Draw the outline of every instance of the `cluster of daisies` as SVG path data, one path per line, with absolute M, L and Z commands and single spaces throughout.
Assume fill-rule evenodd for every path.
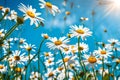
M 0 78 L 1 80 L 6 79 L 6 80 L 10 79 L 14 80 L 30 80 L 81 80 L 90 80 L 88 79 L 97 80 L 108 80 L 113 79 L 118 80 L 120 75 L 119 76 L 120 66 L 119 64 L 120 62 L 119 54 L 120 50 L 120 41 L 116 39 L 109 39 L 108 42 L 96 42 L 96 44 L 92 44 L 96 46 L 96 48 L 92 51 L 90 51 L 87 37 L 88 37 L 92 36 L 92 32 L 90 29 L 83 25 L 74 25 L 70 26 L 70 28 L 69 33 L 65 36 L 57 38 L 58 37 L 53 37 L 45 33 L 41 34 L 42 38 L 40 44 L 36 46 L 33 44 L 28 43 L 26 39 L 22 38 L 12 37 L 13 38 L 8 38 L 11 34 L 16 29 L 18 25 L 14 25 L 10 30 L 0 29 L 0 49 L 1 53 L 0 58 Z M 19 17 L 16 11 L 0 6 L 0 10 L 2 13 L 2 17 L 0 18 L 0 22 L 3 20 L 11 20 L 17 22 L 17 24 L 20 24 L 29 19 L 30 21 L 30 25 L 36 24 L 34 25 L 37 27 L 42 23 L 44 22 L 44 19 L 40 17 L 41 13 L 36 11 L 37 10 L 30 5 L 25 5 L 21 3 L 18 7 L 18 8 L 23 14 L 22 18 Z M 45 2 L 44 0 L 40 0 L 39 4 L 41 9 L 44 8 L 55 17 L 56 13 L 60 13 L 60 9 L 56 6 L 49 2 Z M 81 17 L 82 22 L 83 21 L 87 21 L 89 19 L 87 18 Z M 43 46 L 44 44 L 47 50 L 48 51 L 43 51 L 42 45 Z M 74 38 L 77 42 L 73 43 L 75 44 L 70 44 Z M 70 14 L 70 12 L 66 12 L 66 16 Z

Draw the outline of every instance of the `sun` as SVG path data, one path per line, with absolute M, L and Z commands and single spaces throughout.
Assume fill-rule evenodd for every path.
M 114 0 L 114 4 L 116 7 L 120 7 L 120 0 Z

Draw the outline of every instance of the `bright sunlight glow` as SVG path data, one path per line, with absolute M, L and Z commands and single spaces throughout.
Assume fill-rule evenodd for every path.
M 120 0 L 114 0 L 114 4 L 115 6 L 120 7 Z

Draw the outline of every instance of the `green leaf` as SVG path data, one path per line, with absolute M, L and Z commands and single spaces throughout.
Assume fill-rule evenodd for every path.
M 105 74 L 103 78 L 103 80 L 109 80 L 109 74 Z

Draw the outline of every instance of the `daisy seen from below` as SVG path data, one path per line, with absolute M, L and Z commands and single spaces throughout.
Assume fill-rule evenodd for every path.
M 109 39 L 108 41 L 111 45 L 112 46 L 116 45 L 120 45 L 120 44 L 119 40 L 112 38 L 114 39 Z
M 45 8 L 54 16 L 57 14 L 55 13 L 60 13 L 60 11 L 58 7 L 49 2 L 45 2 L 44 0 L 38 0 L 42 3 L 40 3 L 39 2 L 40 8 Z
M 2 12 L 3 10 L 2 15 L 5 16 L 4 19 L 8 19 L 8 15 L 6 15 L 10 12 L 10 8 L 4 8 L 3 7 Z
M 63 60 L 64 61 L 65 65 L 69 67 L 70 68 L 75 67 L 73 66 L 78 65 L 80 63 L 76 60 L 78 59 L 76 55 L 74 56 L 70 56 L 68 55 L 64 57 L 62 62 L 62 60 L 58 60 L 57 63 L 58 64 L 63 67 L 64 67 L 63 64 Z M 76 67 L 77 67 L 78 66 L 76 66 Z
M 77 51 L 78 53 L 78 47 L 75 45 L 68 45 L 62 49 L 63 54 L 66 54 L 64 55 L 68 54 L 67 55 L 72 54 L 74 55 Z
M 82 42 L 81 44 L 80 42 L 79 50 L 84 53 L 88 52 L 89 48 L 88 45 Z M 78 44 L 75 45 L 78 46 Z
M 30 79 L 31 80 L 36 80 L 40 79 L 40 74 L 37 72 L 31 72 Z
M 85 37 L 92 36 L 92 32 L 86 27 L 83 27 L 83 25 L 78 25 L 80 26 L 75 25 L 73 26 L 72 24 L 70 31 L 71 35 L 74 37 L 81 37 L 83 41 L 85 39 L 87 38 Z
M 108 49 L 112 51 L 120 51 L 120 44 L 119 40 L 112 38 L 114 39 L 110 39 L 107 41 L 111 44 L 107 44 L 106 47 Z
M 46 76 L 47 80 L 54 80 L 52 79 L 56 78 L 56 71 L 52 68 L 47 68 L 47 73 L 45 73 L 45 78 Z
M 3 73 L 7 71 L 7 66 L 6 66 L 2 64 L 0 64 L 0 72 Z
M 48 42 L 46 43 L 49 48 L 53 50 L 58 49 L 58 50 L 62 50 L 63 48 L 67 46 L 67 44 L 69 41 L 69 40 L 65 38 L 67 37 L 60 37 L 58 40 L 56 37 L 52 38 L 52 37 L 48 39 L 52 42 Z
M 16 13 L 13 9 L 12 11 L 11 9 L 10 14 L 8 17 L 9 20 L 15 20 L 16 22 L 17 16 L 17 11 Z
M 31 44 L 26 43 L 23 45 L 19 47 L 26 49 L 24 50 L 28 51 L 32 51 L 35 52 L 36 46 Z
M 17 50 L 11 52 L 14 54 L 11 54 L 8 60 L 9 60 L 9 62 L 15 65 L 18 64 L 22 64 L 23 65 L 27 62 L 27 58 L 25 57 L 25 53 L 22 53 L 21 55 L 21 51 Z
M 3 38 L 5 36 L 6 30 L 2 29 L 0 31 L 0 38 Z
M 95 54 L 99 57 L 102 58 L 103 58 L 103 57 L 107 59 L 109 57 L 111 57 L 109 56 L 113 53 L 108 50 L 104 48 L 103 49 L 99 47 L 98 50 L 95 50 L 94 53 Z
M 24 13 L 24 19 L 27 20 L 25 19 L 30 19 L 31 23 L 30 21 L 30 25 L 33 25 L 33 22 L 36 26 L 37 28 L 38 26 L 41 22 L 43 22 L 44 19 L 38 16 L 42 14 L 40 13 L 36 13 L 36 9 L 33 9 L 31 5 L 29 6 L 30 5 L 26 6 L 25 5 L 21 3 L 18 7 L 20 8 L 18 9 Z
M 41 35 L 44 39 L 48 39 L 49 38 L 48 34 L 44 33 L 41 34 Z
M 46 59 L 45 62 L 44 62 L 47 67 L 49 66 L 53 66 L 54 64 L 54 58 L 51 57 L 51 58 Z
M 84 54 L 83 58 L 85 59 L 83 61 L 85 65 L 90 66 L 90 67 L 88 68 L 97 66 L 97 64 L 101 64 L 101 62 L 97 56 L 93 54 L 87 55 L 88 54 Z
M 50 52 L 44 52 L 44 58 L 48 58 L 53 57 L 53 54 Z

